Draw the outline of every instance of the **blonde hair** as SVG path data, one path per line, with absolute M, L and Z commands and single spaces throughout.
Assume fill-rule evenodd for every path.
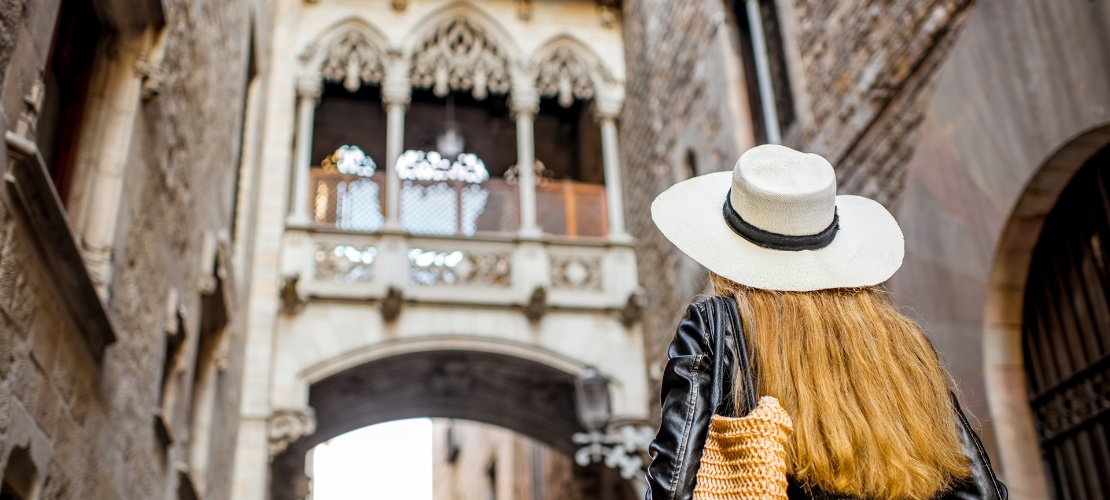
M 788 445 L 788 466 L 792 477 L 805 487 L 817 487 L 826 492 L 860 497 L 915 500 L 930 498 L 970 475 L 969 461 L 962 451 L 946 376 L 935 351 L 917 325 L 895 309 L 885 292 L 876 287 L 797 292 L 768 291 L 744 287 L 713 273 L 711 280 L 715 295 L 735 297 L 741 315 L 753 365 L 757 394 L 776 396 L 793 420 L 794 430 Z M 742 401 L 739 383 L 734 401 Z

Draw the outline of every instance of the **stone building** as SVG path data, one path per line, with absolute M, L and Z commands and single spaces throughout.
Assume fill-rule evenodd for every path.
M 905 267 L 889 284 L 898 301 L 928 329 L 1014 498 L 1097 498 L 1107 493 L 1107 384 L 1110 314 L 1106 306 L 1110 78 L 1110 1 L 986 0 L 230 0 L 9 0 L 0 2 L 0 174 L 0 494 L 16 498 L 305 498 L 312 490 L 305 456 L 314 445 L 360 426 L 408 417 L 439 417 L 498 425 L 501 431 L 460 423 L 451 434 L 460 451 L 450 467 L 459 489 L 488 485 L 489 454 L 544 456 L 543 467 L 492 469 L 514 498 L 552 497 L 564 477 L 596 487 L 585 496 L 624 495 L 643 486 L 597 464 L 607 457 L 626 473 L 636 469 L 635 455 L 615 453 L 618 443 L 643 443 L 643 425 L 652 423 L 666 346 L 684 305 L 705 289 L 705 270 L 676 252 L 650 224 L 649 204 L 658 193 L 678 180 L 730 167 L 743 150 L 767 140 L 826 155 L 837 168 L 842 192 L 872 196 L 894 211 L 908 239 Z M 575 453 L 590 467 L 570 466 Z
M 0 151 L 0 360 L 0 496 L 6 499 L 227 498 L 231 490 L 231 464 L 238 427 L 244 329 L 242 306 L 247 277 L 235 263 L 246 246 L 249 226 L 237 186 L 243 164 L 248 92 L 254 93 L 267 56 L 269 17 L 267 2 L 212 0 L 14 0 L 0 3 Z
M 643 443 L 651 403 L 639 319 L 642 308 L 632 241 L 625 230 L 618 121 L 624 98 L 625 68 L 620 4 L 611 1 L 421 0 L 416 1 L 276 0 L 274 10 L 265 113 L 259 174 L 249 184 L 258 194 L 252 255 L 243 403 L 236 462 L 234 499 L 299 498 L 311 495 L 310 449 L 336 436 L 375 423 L 414 417 L 462 419 L 495 425 L 534 439 L 567 457 L 588 446 L 587 466 L 620 451 L 621 427 Z M 627 491 L 631 482 L 616 475 Z

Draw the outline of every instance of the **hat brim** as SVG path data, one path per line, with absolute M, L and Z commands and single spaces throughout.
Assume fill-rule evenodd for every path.
M 836 196 L 836 202 L 839 218 L 839 231 L 828 246 L 815 250 L 785 251 L 761 247 L 736 234 L 725 222 L 722 211 L 732 180 L 732 172 L 718 172 L 700 176 L 678 183 L 659 195 L 650 206 L 653 220 L 664 236 L 686 254 L 711 271 L 740 284 L 759 289 L 787 291 L 810 291 L 826 289 L 872 286 L 886 281 L 900 268 L 904 257 L 904 237 L 895 219 L 882 205 L 868 198 L 848 195 Z

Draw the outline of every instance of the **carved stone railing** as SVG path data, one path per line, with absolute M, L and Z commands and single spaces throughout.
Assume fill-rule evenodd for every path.
M 579 309 L 622 309 L 637 290 L 635 263 L 631 247 L 627 245 L 564 239 L 554 240 L 522 240 L 511 237 L 476 237 L 466 238 L 410 235 L 403 233 L 359 233 L 317 228 L 292 228 L 286 231 L 282 268 L 285 275 L 297 290 L 291 301 L 321 299 L 383 300 L 392 293 L 408 301 L 445 304 L 524 307 L 535 301 L 536 290 L 542 290 L 544 307 Z

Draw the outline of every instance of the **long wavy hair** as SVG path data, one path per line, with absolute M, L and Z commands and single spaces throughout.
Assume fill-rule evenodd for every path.
M 714 274 L 710 277 L 715 295 L 735 297 L 748 341 L 757 393 L 776 397 L 792 417 L 794 429 L 788 444 L 788 465 L 791 476 L 805 487 L 817 487 L 826 492 L 866 498 L 919 500 L 931 498 L 971 474 L 967 458 L 962 451 L 946 376 L 936 352 L 917 325 L 896 310 L 886 292 L 877 287 L 823 290 L 812 292 L 781 292 L 749 288 Z M 736 393 L 735 401 L 743 401 L 742 394 Z

